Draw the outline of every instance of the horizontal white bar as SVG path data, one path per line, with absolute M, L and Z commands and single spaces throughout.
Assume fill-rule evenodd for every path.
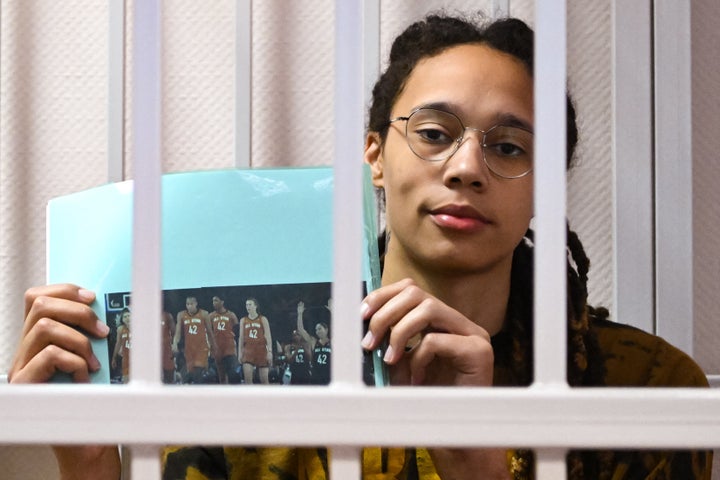
M 357 446 L 373 445 L 516 446 L 555 448 L 585 447 L 592 448 L 691 448 L 720 446 L 720 391 L 713 389 L 621 389 L 491 388 L 463 389 L 394 387 L 385 389 L 336 387 L 264 387 L 258 386 L 226 387 L 120 386 L 25 385 L 0 388 L 0 443 L 102 443 L 266 445 L 277 444 L 280 438 L 285 445 L 334 445 Z M 214 407 L 232 405 L 232 409 Z

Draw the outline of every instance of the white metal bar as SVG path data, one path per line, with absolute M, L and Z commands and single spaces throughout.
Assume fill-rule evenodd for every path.
M 232 387 L 212 386 L 207 387 L 58 385 L 15 386 L 3 388 L 3 407 L 0 411 L 0 443 L 53 442 L 80 443 L 86 442 L 228 444 L 277 444 L 278 439 L 289 445 L 447 445 L 569 447 L 573 446 L 627 448 L 695 447 L 720 446 L 720 391 L 711 389 L 561 389 L 553 388 L 528 390 L 513 388 L 483 388 L 451 389 L 404 387 L 374 389 L 306 387 L 272 388 L 257 386 Z M 197 405 L 235 405 L 235 409 L 197 409 Z M 195 422 L 201 422 L 203 429 L 187 429 Z M 117 411 L 132 412 L 132 415 L 115 415 Z M 46 406 L 52 404 L 52 415 L 48 415 Z M 177 412 L 182 412 L 183 421 L 178 421 Z
M 541 384 L 551 384 L 559 386 L 566 384 L 566 300 L 566 183 L 565 179 L 566 137 L 566 53 L 566 8 L 564 0 L 536 2 L 535 65 L 534 79 L 536 160 L 534 165 L 535 195 L 534 207 L 536 223 L 535 246 L 535 316 L 534 333 L 535 369 L 534 382 Z
M 236 0 L 236 5 L 235 80 L 235 93 L 236 97 L 235 116 L 235 165 L 239 168 L 251 166 L 252 144 L 252 5 L 252 0 Z
M 401 387 L 381 389 L 321 387 L 204 386 L 200 387 L 61 385 L 15 385 L 2 388 L 0 399 L 0 443 L 105 443 L 273 445 L 280 439 L 286 445 L 319 445 L 364 446 L 368 445 L 529 446 L 559 448 L 578 446 L 593 448 L 696 448 L 720 445 L 720 390 L 668 388 L 663 389 L 597 388 L 568 389 L 554 388 L 474 388 L 456 389 Z M 234 409 L 197 408 L 198 405 L 236 405 Z M 195 424 L 203 425 L 202 429 L 188 429 Z M 178 421 L 178 412 L 182 412 L 182 421 Z M 132 412 L 126 416 L 116 412 Z
M 132 314 L 131 383 L 158 384 L 161 378 L 160 332 L 161 306 L 161 207 L 161 104 L 162 100 L 161 83 L 161 24 L 162 0 L 148 0 L 136 3 L 134 10 L 133 29 L 133 52 L 134 56 L 133 85 L 134 169 L 132 276 Z
M 654 4 L 655 24 L 655 145 L 656 163 L 655 170 L 657 298 L 657 333 L 688 354 L 693 354 L 693 267 L 692 157 L 691 74 L 691 39 L 690 0 L 656 0 Z
M 380 0 L 365 0 L 363 3 L 363 48 L 365 92 L 363 105 L 369 105 L 372 98 L 372 89 L 380 73 L 380 59 L 381 17 Z
M 110 0 L 108 7 L 109 11 L 108 50 L 108 182 L 118 182 L 124 180 L 124 85 L 125 37 L 124 33 L 125 25 L 125 0 Z
M 567 478 L 566 450 L 561 449 L 540 449 L 535 451 L 536 457 L 536 476 L 537 480 L 561 480 Z
M 652 44 L 652 14 L 650 3 L 630 0 L 614 0 L 613 5 L 613 144 L 614 204 L 613 262 L 614 266 L 613 297 L 613 318 L 649 332 L 654 332 L 655 319 L 653 180 L 653 171 Z
M 362 253 L 362 170 L 358 152 L 362 152 L 363 138 L 363 74 L 362 70 L 363 46 L 362 27 L 363 9 L 361 0 L 336 0 L 335 5 L 335 110 L 333 224 L 333 294 L 332 317 L 340 328 L 333 328 L 333 350 L 344 354 L 334 355 L 331 367 L 332 382 L 362 386 L 361 353 L 358 342 L 362 334 L 359 307 L 361 301 Z
M 124 451 L 130 451 L 130 480 L 142 480 L 147 479 L 160 478 L 162 471 L 161 459 L 158 446 L 148 445 L 135 445 Z
M 358 447 L 344 447 L 336 446 L 332 448 L 330 455 L 330 479 L 361 479 L 361 449 Z

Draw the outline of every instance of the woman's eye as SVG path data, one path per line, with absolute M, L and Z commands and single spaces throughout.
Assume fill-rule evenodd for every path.
M 525 150 L 521 147 L 517 145 L 510 143 L 497 143 L 490 145 L 486 145 L 486 148 L 491 150 L 495 154 L 499 156 L 506 157 L 516 157 L 521 156 L 526 154 Z
M 452 138 L 441 130 L 429 128 L 427 128 L 420 130 L 416 130 L 416 135 L 422 140 L 429 143 L 438 144 L 446 144 L 452 142 L 454 138 Z

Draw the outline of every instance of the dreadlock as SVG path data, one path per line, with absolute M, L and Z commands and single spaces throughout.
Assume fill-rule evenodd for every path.
M 567 348 L 568 356 L 567 381 L 570 386 L 599 386 L 604 384 L 604 365 L 602 355 L 596 338 L 591 326 L 591 320 L 608 318 L 607 309 L 596 309 L 587 304 L 587 275 L 590 263 L 577 234 L 568 227 L 567 234 L 569 256 L 567 264 Z M 493 338 L 493 346 L 496 351 L 496 362 L 501 366 L 508 367 L 514 376 L 514 385 L 529 386 L 533 380 L 533 286 L 534 278 L 533 247 L 534 233 L 530 228 L 514 251 L 511 275 L 511 286 L 506 317 L 502 331 Z

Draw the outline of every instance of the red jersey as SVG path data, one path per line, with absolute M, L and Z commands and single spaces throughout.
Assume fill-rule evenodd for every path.
M 180 313 L 180 319 L 183 337 L 185 342 L 184 349 L 186 364 L 188 368 L 198 367 L 207 368 L 208 362 L 209 347 L 208 333 L 206 329 L 205 319 L 207 315 L 207 311 L 201 310 L 192 315 L 186 310 Z
M 218 352 L 216 358 L 220 359 L 224 357 L 237 354 L 236 347 L 235 334 L 233 330 L 233 323 L 234 313 L 226 309 L 224 312 L 212 312 L 209 317 L 211 321 Z
M 266 342 L 265 331 L 262 320 L 265 318 L 260 314 L 254 320 L 246 316 L 240 321 L 243 346 L 241 363 L 249 363 L 259 367 L 264 367 L 269 365 L 267 355 L 268 351 Z
M 129 361 L 131 345 L 131 336 L 129 328 L 125 325 L 123 325 L 118 329 L 118 333 L 120 340 L 120 349 L 118 353 L 122 358 L 122 376 L 128 376 L 129 372 Z

